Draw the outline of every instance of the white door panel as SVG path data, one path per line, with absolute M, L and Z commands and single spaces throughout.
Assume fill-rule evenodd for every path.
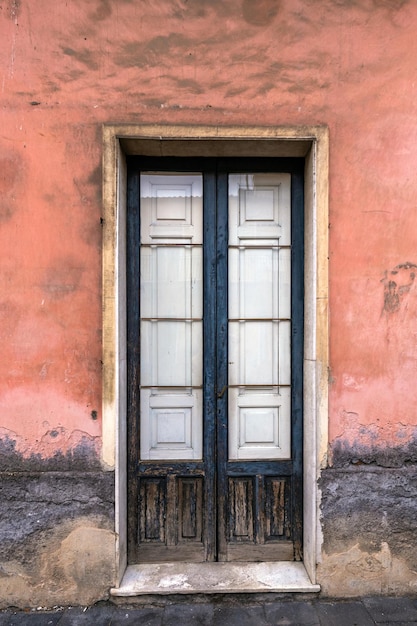
M 229 384 L 229 456 L 230 460 L 289 459 L 291 455 L 291 369 L 291 234 L 290 175 L 286 174 L 229 175 L 229 322 L 228 326 Z
M 199 459 L 202 455 L 202 354 L 203 349 L 202 326 L 203 299 L 202 292 L 202 176 L 198 174 L 141 174 L 141 181 L 141 387 L 141 459 Z

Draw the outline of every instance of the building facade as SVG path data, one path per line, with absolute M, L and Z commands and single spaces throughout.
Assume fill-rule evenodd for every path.
M 7 0 L 0 7 L 0 47 L 2 54 L 0 185 L 1 324 L 0 399 L 0 603 L 2 607 L 89 603 L 114 595 L 154 592 L 155 570 L 161 594 L 198 589 L 198 569 L 208 582 L 217 563 L 229 563 L 227 587 L 232 571 L 253 581 L 245 591 L 307 591 L 348 598 L 365 594 L 406 595 L 416 592 L 417 393 L 416 378 L 416 119 L 415 76 L 417 5 L 410 0 L 322 1 L 294 0 L 161 0 L 152 4 L 98 0 L 60 3 Z

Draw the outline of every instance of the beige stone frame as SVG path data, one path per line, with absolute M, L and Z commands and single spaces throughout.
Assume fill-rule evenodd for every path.
M 103 392 L 102 406 L 103 428 L 102 462 L 105 467 L 116 470 L 116 574 L 115 587 L 119 586 L 127 564 L 126 440 L 126 386 L 125 271 L 126 155 L 135 154 L 165 156 L 266 156 L 305 157 L 305 337 L 304 360 L 304 566 L 312 583 L 316 583 L 316 563 L 320 560 L 321 530 L 319 519 L 319 506 L 320 496 L 317 482 L 322 468 L 326 466 L 328 434 L 328 172 L 329 139 L 327 126 L 269 127 L 234 127 L 135 125 L 104 125 L 103 130 Z

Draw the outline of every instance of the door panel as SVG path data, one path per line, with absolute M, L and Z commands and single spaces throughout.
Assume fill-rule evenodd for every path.
M 203 312 L 202 249 L 203 237 L 202 174 L 170 174 L 142 174 L 140 178 L 141 199 L 140 214 L 141 225 L 140 258 L 140 333 L 141 460 L 202 459 L 202 415 L 203 349 L 202 322 Z
M 290 495 L 287 481 L 280 477 L 266 477 L 258 476 L 242 476 L 229 478 L 229 517 L 226 560 L 231 561 L 263 561 L 294 560 L 294 545 L 291 539 L 289 507 Z
M 129 163 L 127 278 L 128 302 L 129 505 L 129 562 L 176 561 L 268 561 L 301 559 L 302 335 L 302 161 L 277 159 L 252 163 L 242 160 L 131 159 Z
M 179 560 L 191 562 L 201 562 L 207 560 L 203 538 L 203 517 L 204 513 L 203 490 L 203 477 L 182 477 L 169 474 L 162 477 L 141 477 L 139 481 L 140 486 L 139 497 L 139 526 L 137 558 L 139 562 L 162 562 Z
M 290 191 L 291 177 L 288 173 L 264 174 L 228 175 L 228 256 L 229 260 L 228 283 L 229 407 L 228 411 L 229 459 L 279 459 L 290 458 L 291 426 L 290 395 L 291 350 L 290 317 L 280 317 L 280 308 L 284 313 L 290 310 L 291 263 L 289 256 L 291 241 L 291 214 Z M 285 253 L 283 266 L 279 272 L 280 253 Z

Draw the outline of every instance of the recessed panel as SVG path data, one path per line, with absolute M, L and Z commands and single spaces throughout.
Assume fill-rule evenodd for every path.
M 267 409 L 263 408 L 246 408 L 240 408 L 239 423 L 239 443 L 240 447 L 251 446 L 267 447 L 279 445 L 278 438 L 278 410 L 276 407 Z
M 141 243 L 145 244 L 162 242 L 191 243 L 195 244 L 202 243 L 202 174 L 170 174 L 141 174 Z
M 253 483 L 251 478 L 231 478 L 229 481 L 229 500 L 230 504 L 229 523 L 229 539 L 232 541 L 253 541 L 254 531 L 253 525 L 254 521 L 253 508 Z
M 290 425 L 291 413 L 291 391 L 289 387 L 273 388 L 229 388 L 229 460 L 283 459 L 291 459 L 291 429 Z
M 152 192 L 152 213 L 153 223 L 179 221 L 189 224 L 191 215 L 191 201 L 192 189 L 191 185 L 177 185 L 158 183 L 151 184 Z
M 202 389 L 189 389 L 188 393 L 179 390 L 175 393 L 171 390 L 157 388 L 152 390 L 146 389 L 141 389 L 141 436 L 140 443 L 142 460 L 200 459 L 202 454 L 202 428 L 201 424 L 202 404 Z
M 140 480 L 140 499 L 139 536 L 140 542 L 150 542 L 165 543 L 165 522 L 166 482 L 164 479 L 152 478 Z
M 291 176 L 287 174 L 235 174 L 229 176 L 229 245 L 240 245 L 243 239 L 248 239 L 247 245 L 259 245 L 259 240 L 278 240 L 280 246 L 291 246 L 291 209 L 290 186 Z
M 191 447 L 191 408 L 177 408 L 175 409 L 151 409 L 151 417 L 153 429 L 152 438 L 152 448 L 175 447 Z
M 272 222 L 277 221 L 278 203 L 278 187 L 269 187 L 265 185 L 261 186 L 255 186 L 255 176 L 251 175 L 253 188 L 239 188 L 240 195 L 239 199 L 240 209 L 239 223 L 241 225 L 249 221 L 257 222 L 262 221 Z

